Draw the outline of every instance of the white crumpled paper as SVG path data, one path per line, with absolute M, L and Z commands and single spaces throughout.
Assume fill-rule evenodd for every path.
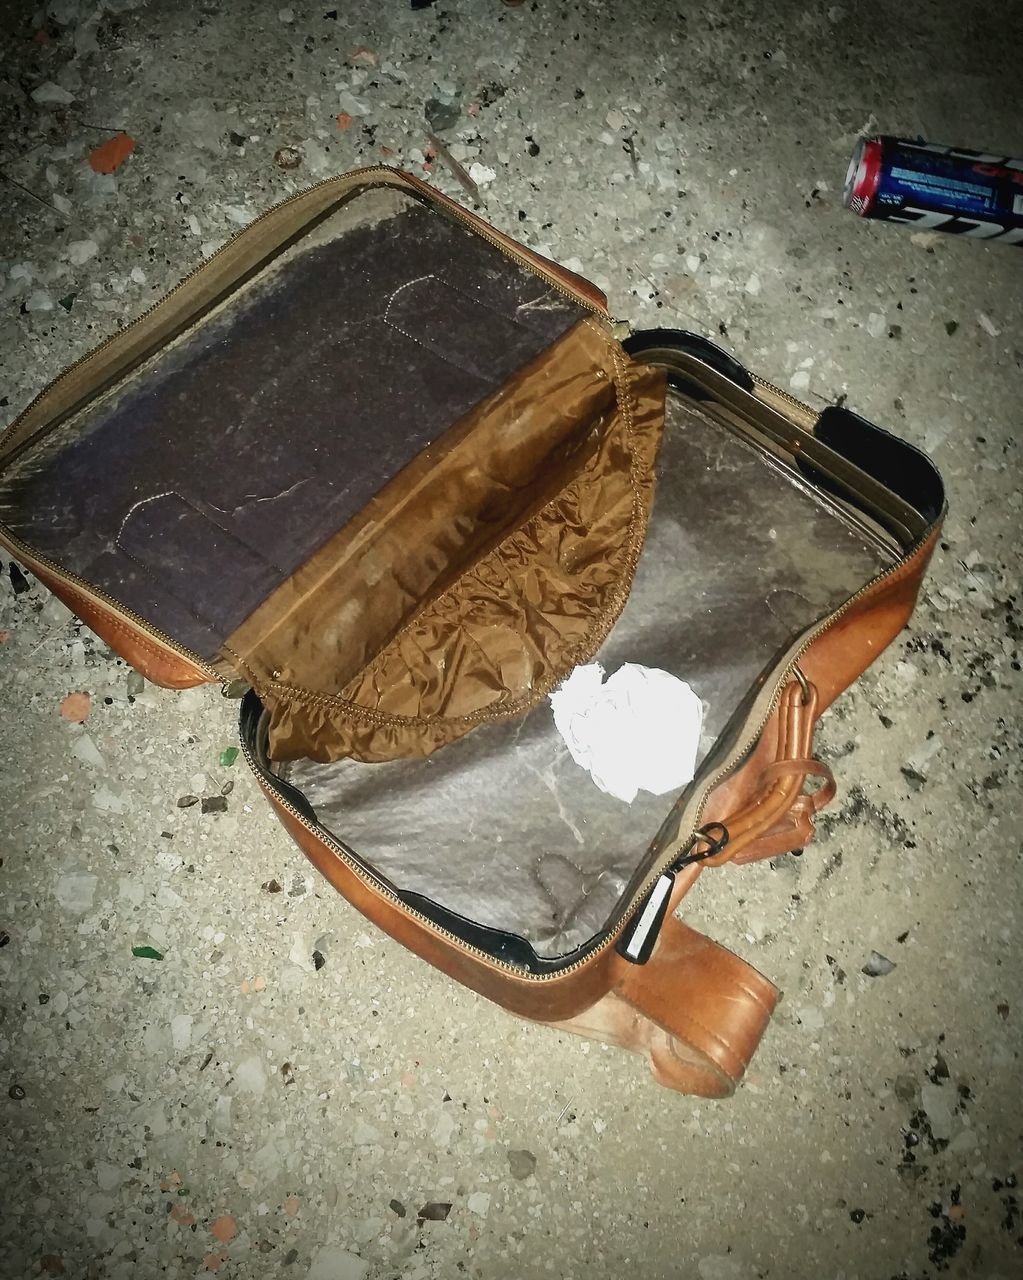
M 657 796 L 680 789 L 694 777 L 703 715 L 702 702 L 687 683 L 665 671 L 627 662 L 605 681 L 603 666 L 594 663 L 578 667 L 550 697 L 555 725 L 576 762 L 589 771 L 598 788 L 630 804 L 641 788 Z

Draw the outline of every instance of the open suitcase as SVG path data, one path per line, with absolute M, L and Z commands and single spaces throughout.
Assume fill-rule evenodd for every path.
M 925 456 L 840 406 L 818 413 L 749 373 L 717 346 L 681 330 L 622 335 L 593 286 L 525 249 L 411 176 L 379 167 L 331 179 L 268 210 L 150 310 L 52 382 L 0 438 L 0 542 L 149 681 L 175 689 L 215 680 L 247 689 L 240 708 L 243 751 L 282 822 L 315 865 L 367 917 L 450 976 L 518 1014 L 646 1053 L 658 1081 L 681 1091 L 720 1097 L 732 1091 L 763 1033 L 779 993 L 763 975 L 677 918 L 679 903 L 704 869 L 800 850 L 836 787 L 811 750 L 816 719 L 907 623 L 944 511 L 942 482 Z M 706 708 L 696 778 L 676 795 L 621 801 L 603 793 L 570 757 L 553 724 L 547 696 L 577 666 L 596 658 L 608 669 L 634 661 L 688 680 Z

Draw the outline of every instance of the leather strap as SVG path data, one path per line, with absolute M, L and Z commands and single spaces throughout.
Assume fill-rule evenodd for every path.
M 743 1074 L 773 1013 L 779 993 L 770 981 L 737 956 L 672 916 L 664 921 L 654 952 L 645 965 L 634 965 L 622 960 L 613 988 L 591 1007 L 573 1018 L 548 1025 L 645 1054 L 658 1083 L 683 1093 L 715 1098 L 730 1096 Z
M 704 860 L 703 866 L 717 866 L 732 861 L 743 863 L 798 848 L 813 836 L 813 816 L 834 798 L 837 788 L 829 766 L 810 756 L 819 703 L 817 691 L 814 685 L 804 681 L 791 683 L 783 692 L 776 713 L 777 728 L 771 758 L 750 764 L 756 771 L 752 798 L 733 813 L 724 813 L 718 820 L 728 829 L 729 841 L 722 851 Z M 808 776 L 824 777 L 825 785 L 809 796 L 802 792 Z M 788 839 L 794 841 L 785 848 L 776 847 Z

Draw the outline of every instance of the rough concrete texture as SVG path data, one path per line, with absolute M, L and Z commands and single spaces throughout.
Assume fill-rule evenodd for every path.
M 642 325 L 679 323 L 717 337 L 753 368 L 820 407 L 838 398 L 929 450 L 945 472 L 952 505 L 943 542 L 911 628 L 824 721 L 819 748 L 841 778 L 841 797 L 803 858 L 704 875 L 685 913 L 777 980 L 786 996 L 742 1089 L 722 1105 L 678 1097 L 652 1085 L 639 1059 L 521 1023 L 444 979 L 372 929 L 313 873 L 270 816 L 241 760 L 228 764 L 237 707 L 213 689 L 180 694 L 145 688 L 36 584 L 16 595 L 5 563 L 0 598 L 2 1216 L 0 1270 L 4 1276 L 384 1278 L 637 1275 L 751 1280 L 755 1277 L 1010 1277 L 1021 1273 L 1020 1120 L 1018 452 L 1023 254 L 858 220 L 839 205 L 848 155 L 863 126 L 1023 155 L 1017 96 L 1020 9 L 994 3 L 794 4 L 437 3 L 191 4 L 56 0 L 43 9 L 6 6 L 3 75 L 2 401 L 7 420 L 64 366 L 141 311 L 256 212 L 311 181 L 381 157 L 423 173 L 425 116 L 481 186 L 491 220 L 605 285 L 615 313 Z M 123 127 L 138 145 L 111 176 L 92 173 L 87 154 Z M 91 696 L 83 725 L 61 718 L 62 699 L 75 690 Z M 226 799 L 225 813 L 177 805 L 183 795 Z M 884 977 L 862 972 L 874 950 L 894 965 Z M 463 195 L 441 164 L 429 180 Z

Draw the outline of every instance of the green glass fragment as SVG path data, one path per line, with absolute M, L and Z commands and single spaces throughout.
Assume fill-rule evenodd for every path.
M 162 953 L 153 947 L 146 945 L 132 947 L 132 955 L 138 958 L 144 958 L 156 960 L 162 960 L 164 957 Z
M 239 748 L 235 747 L 230 747 L 223 750 L 220 754 L 219 761 L 222 766 L 229 767 L 235 763 L 239 754 Z

